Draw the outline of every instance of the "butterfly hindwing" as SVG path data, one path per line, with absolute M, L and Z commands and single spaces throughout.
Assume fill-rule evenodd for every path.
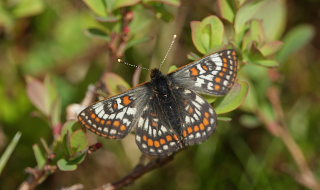
M 215 130 L 217 121 L 216 113 L 210 104 L 204 99 L 196 93 L 191 90 L 178 88 L 178 92 L 174 94 L 179 94 L 180 98 L 178 99 L 183 101 L 183 112 L 181 112 L 181 117 L 183 122 L 181 126 L 182 127 L 181 132 L 181 137 L 185 145 L 199 144 L 205 141 L 212 135 Z
M 199 60 L 189 64 L 174 71 L 168 75 L 176 84 L 189 89 L 194 90 L 200 93 L 209 94 L 220 96 L 224 95 L 230 90 L 234 83 L 236 78 L 238 67 L 238 63 L 236 54 L 235 50 L 222 50 L 224 51 L 217 52 Z
M 145 85 L 133 89 L 126 92 L 122 94 L 103 100 L 92 105 L 83 110 L 78 116 L 78 118 L 82 125 L 91 131 L 101 136 L 106 137 L 112 139 L 120 139 L 127 135 L 135 124 L 136 118 L 140 116 L 139 110 L 142 108 L 145 103 L 144 99 L 147 99 L 149 95 L 146 90 L 147 87 Z
M 141 151 L 146 154 L 161 157 L 167 156 L 175 152 L 179 151 L 182 147 L 179 134 L 178 134 L 170 127 L 168 121 L 161 112 L 158 103 L 153 99 L 151 99 L 143 111 L 142 114 L 137 123 L 136 136 L 136 142 Z

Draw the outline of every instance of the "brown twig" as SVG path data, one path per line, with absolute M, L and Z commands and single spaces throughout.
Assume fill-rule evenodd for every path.
M 300 183 L 305 186 L 312 189 L 320 190 L 320 185 L 311 169 L 310 168 L 306 159 L 301 149 L 294 139 L 290 134 L 284 118 L 284 113 L 281 104 L 280 96 L 278 88 L 274 87 L 270 87 L 268 93 L 268 98 L 270 101 L 276 114 L 276 120 L 274 121 L 269 120 L 262 111 L 258 110 L 257 114 L 260 119 L 271 133 L 281 139 L 289 151 L 298 167 L 299 171 L 298 173 L 294 175 L 295 179 Z
M 174 156 L 175 155 L 172 155 L 167 157 L 161 158 L 157 158 L 150 161 L 146 164 L 145 165 L 140 163 L 133 169 L 130 173 L 119 180 L 115 182 L 106 184 L 94 190 L 115 190 L 131 184 L 137 180 L 139 178 L 145 174 L 157 168 L 161 167 L 166 164 L 173 160 Z M 144 156 L 141 157 L 144 158 Z

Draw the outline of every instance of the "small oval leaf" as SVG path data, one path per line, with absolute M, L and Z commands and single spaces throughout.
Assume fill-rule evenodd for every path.
M 72 154 L 75 153 L 79 152 L 83 150 L 88 147 L 88 140 L 86 134 L 80 129 L 81 130 L 77 130 L 71 134 L 70 141 L 71 148 L 72 152 Z
M 77 165 L 73 163 L 69 163 L 68 161 L 63 158 L 61 159 L 57 162 L 57 166 L 58 166 L 60 170 L 65 171 L 73 171 L 77 169 Z
M 245 99 L 248 92 L 249 86 L 247 82 L 243 81 L 238 81 L 240 82 L 235 83 L 233 87 L 227 95 L 220 101 L 219 102 L 215 108 L 215 110 L 217 114 L 221 114 L 229 112 L 234 110 L 240 106 Z

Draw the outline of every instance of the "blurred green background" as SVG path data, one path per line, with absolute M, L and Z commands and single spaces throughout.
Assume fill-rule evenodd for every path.
M 320 1 L 314 0 L 267 0 L 263 1 L 201 0 L 197 1 L 161 0 L 157 1 L 147 0 L 100 0 L 69 1 L 55 0 L 1 0 L 0 6 L 0 159 L 8 158 L 7 162 L 0 163 L 0 189 L 16 189 L 30 176 L 24 171 L 27 167 L 42 169 L 47 161 L 40 161 L 47 157 L 44 144 L 48 144 L 49 149 L 57 152 L 57 158 L 49 164 L 56 165 L 59 158 L 69 155 L 68 159 L 73 158 L 83 149 L 78 147 L 74 152 L 64 154 L 62 128 L 66 128 L 67 110 L 71 105 L 82 101 L 90 84 L 96 84 L 106 71 L 110 73 L 103 79 L 108 95 L 124 90 L 116 88 L 112 91 L 112 85 L 118 85 L 126 88 L 136 83 L 137 75 L 135 68 L 115 62 L 119 57 L 131 64 L 152 68 L 157 67 L 168 49 L 173 34 L 177 34 L 178 38 L 164 65 L 164 70 L 168 70 L 171 65 L 182 66 L 197 57 L 225 47 L 235 47 L 239 53 L 241 64 L 240 79 L 247 82 L 250 86 L 248 97 L 239 109 L 225 111 L 221 118 L 217 132 L 206 142 L 200 145 L 190 147 L 175 156 L 174 160 L 160 169 L 152 171 L 126 188 L 131 189 L 315 189 L 319 188 L 320 174 L 319 150 L 320 138 L 320 86 L 320 37 L 319 33 Z M 107 140 L 89 133 L 83 138 L 78 130 L 75 138 L 81 139 L 75 143 L 83 148 L 98 141 L 102 143 L 103 147 L 77 164 L 77 169 L 70 171 L 54 170 L 53 174 L 46 176 L 36 189 L 57 189 L 83 183 L 85 189 L 91 189 L 116 180 L 127 174 L 137 164 L 140 153 L 134 142 L 134 135 L 130 135 L 122 141 Z M 193 21 L 200 21 L 211 15 L 218 15 L 224 26 L 222 42 L 204 50 L 195 38 L 211 39 L 209 33 L 196 34 L 197 23 L 189 24 Z M 275 41 L 281 43 L 281 47 L 273 44 L 274 52 L 268 56 L 263 50 L 264 45 Z M 242 20 L 245 27 L 245 17 L 254 17 L 257 21 L 242 30 Z M 15 148 L 12 140 L 17 131 L 21 131 L 21 137 Z M 276 88 L 281 102 L 273 103 L 272 92 Z M 149 73 L 143 69 L 139 83 L 148 80 Z M 287 135 L 282 135 L 277 132 L 277 125 L 284 127 Z M 254 38 L 262 27 L 265 38 Z M 308 166 L 301 162 L 299 150 L 303 153 Z M 4 153 L 11 141 L 12 155 Z M 215 39 L 218 26 L 214 25 L 211 37 Z M 253 7 L 260 2 L 265 3 L 260 10 Z M 290 146 L 292 139 L 298 146 Z M 267 117 L 265 122 L 261 114 Z M 212 104 L 219 106 L 219 101 Z

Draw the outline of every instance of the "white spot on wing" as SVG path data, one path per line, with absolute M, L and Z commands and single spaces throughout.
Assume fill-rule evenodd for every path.
M 113 134 L 111 135 L 116 134 L 116 130 L 115 129 L 111 129 L 110 132 L 110 134 Z
M 103 106 L 99 106 L 95 108 L 94 111 L 96 114 L 101 113 L 99 112 L 103 110 Z

